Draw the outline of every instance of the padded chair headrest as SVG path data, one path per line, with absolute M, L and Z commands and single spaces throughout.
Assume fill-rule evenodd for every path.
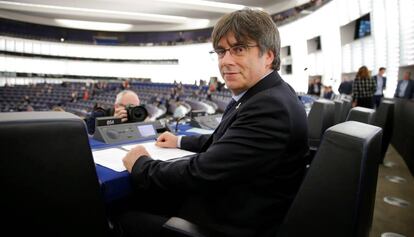
M 380 156 L 381 134 L 381 128 L 374 126 L 354 121 L 348 121 L 331 127 L 325 131 L 324 137 L 315 157 L 279 231 L 278 237 L 326 236 L 346 237 L 351 236 L 359 237 L 368 236 L 373 213 L 378 167 L 378 160 Z
M 0 185 L 4 191 L 0 208 L 5 218 L 4 224 L 0 231 L 0 235 L 7 233 L 13 233 L 17 236 L 43 236 L 47 237 L 58 236 L 64 237 L 75 236 L 108 236 L 109 230 L 103 199 L 88 139 L 85 122 L 80 118 L 67 112 L 19 112 L 17 113 L 0 113 L 0 143 L 4 148 L 0 157 Z
M 318 99 L 313 103 L 312 107 L 308 116 L 309 140 L 309 145 L 312 147 L 318 147 L 323 134 L 326 129 L 334 124 L 334 119 L 335 107 L 334 102 L 329 100 L 323 99 Z
M 376 110 L 367 108 L 361 107 L 355 107 L 351 109 L 346 120 L 349 121 L 356 121 L 368 124 L 372 124 L 374 123 L 375 115 L 375 111 Z

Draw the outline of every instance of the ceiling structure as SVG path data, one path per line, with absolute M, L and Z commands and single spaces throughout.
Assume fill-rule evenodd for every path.
M 309 0 L 194 0 L 58 0 L 30 0 L 4 1 L 0 0 L 0 18 L 4 18 L 33 23 L 79 29 L 106 31 L 176 31 L 208 28 L 213 26 L 219 17 L 226 13 L 247 7 L 256 8 L 261 9 L 271 14 L 277 13 L 302 4 L 309 2 Z

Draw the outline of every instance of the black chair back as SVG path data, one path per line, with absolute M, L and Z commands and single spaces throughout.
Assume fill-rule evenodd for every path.
M 334 100 L 335 105 L 334 118 L 334 124 L 337 124 L 343 122 L 345 121 L 342 121 L 342 111 L 344 107 L 344 102 L 341 100 Z
M 109 229 L 99 184 L 84 122 L 75 115 L 64 112 L 21 112 L 19 113 L 0 113 L 0 144 L 2 144 L 2 154 L 0 160 L 0 184 L 2 188 L 1 207 L 3 218 L 0 234 L 4 236 L 8 233 L 14 236 L 58 236 L 62 237 L 71 236 L 109 236 Z
M 331 127 L 326 131 L 322 142 L 294 201 L 278 233 L 277 237 L 295 237 L 312 236 L 329 237 L 333 236 L 340 237 L 368 237 L 373 215 L 378 169 L 378 159 L 380 152 L 382 129 L 378 127 L 354 121 L 349 121 Z
M 383 130 L 381 153 L 380 163 L 383 163 L 385 155 L 392 137 L 394 121 L 394 107 L 395 103 L 393 101 L 383 100 L 382 101 L 379 107 L 377 108 L 374 123 L 374 125 L 382 128 Z
M 356 121 L 369 124 L 373 124 L 374 123 L 375 115 L 375 111 L 376 110 L 367 108 L 361 107 L 355 107 L 350 110 L 347 118 L 346 121 Z
M 328 128 L 334 124 L 334 120 L 335 106 L 333 101 L 321 99 L 314 101 L 314 102 L 308 116 L 309 142 L 310 147 L 318 147 L 322 138 L 324 131 Z
M 343 103 L 343 105 L 341 113 L 341 117 L 339 123 L 345 122 L 347 117 L 348 117 L 349 111 L 350 111 L 352 107 L 352 103 L 351 100 L 347 99 L 342 99 Z

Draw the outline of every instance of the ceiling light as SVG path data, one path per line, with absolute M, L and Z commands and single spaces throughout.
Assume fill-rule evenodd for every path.
M 236 10 L 240 10 L 246 7 L 245 5 L 226 3 L 201 0 L 159 0 L 157 1 L 167 2 L 185 5 L 199 6 L 213 8 L 224 9 L 233 11 Z M 256 9 L 263 10 L 262 8 L 254 7 L 251 8 Z M 207 11 L 212 9 L 206 9 Z
M 60 25 L 65 27 L 81 29 L 95 30 L 108 31 L 124 31 L 128 30 L 132 28 L 132 24 L 116 23 L 99 22 L 91 21 L 72 20 L 66 19 L 55 19 L 56 22 Z
M 132 19 L 143 21 L 147 21 L 165 23 L 186 23 L 192 20 L 197 20 L 192 18 L 177 16 L 156 14 L 135 12 L 121 11 L 108 10 L 98 9 L 82 8 L 61 6 L 53 5 L 48 5 L 27 3 L 15 2 L 4 1 L 0 1 L 0 9 L 17 10 L 46 13 L 61 14 L 76 16 L 82 15 L 92 17 L 90 16 L 106 17 L 110 18 L 125 19 L 131 20 Z

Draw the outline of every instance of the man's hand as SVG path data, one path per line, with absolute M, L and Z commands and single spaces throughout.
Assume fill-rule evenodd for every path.
M 113 116 L 117 118 L 121 118 L 122 123 L 123 122 L 126 122 L 128 120 L 127 117 L 127 112 L 125 108 L 126 107 L 120 106 L 116 106 L 118 107 L 115 107 L 114 115 Z
M 164 132 L 158 137 L 156 143 L 154 144 L 160 147 L 169 148 L 175 148 L 177 147 L 177 143 L 178 137 L 173 134 L 169 132 Z
M 146 149 L 142 146 L 141 145 L 137 145 L 127 153 L 127 154 L 123 159 L 123 163 L 130 174 L 132 169 L 132 168 L 136 161 L 142 156 L 144 156 L 144 155 L 149 157 L 150 156 Z

